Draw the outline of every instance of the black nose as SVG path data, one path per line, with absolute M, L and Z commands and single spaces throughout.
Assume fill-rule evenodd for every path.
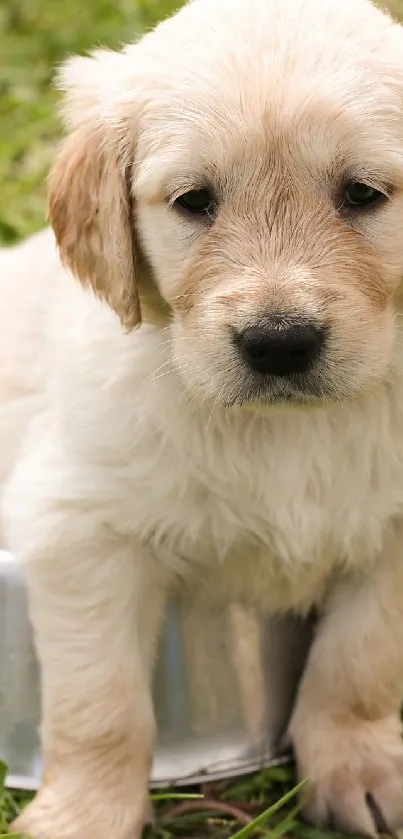
M 237 336 L 237 342 L 245 359 L 253 370 L 262 374 L 269 374 L 282 377 L 297 373 L 303 373 L 309 369 L 320 354 L 324 341 L 324 330 L 310 324 L 292 323 L 282 325 L 273 323 L 248 327 Z

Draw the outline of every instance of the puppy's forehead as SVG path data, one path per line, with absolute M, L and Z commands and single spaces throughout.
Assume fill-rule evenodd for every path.
M 140 133 L 138 183 L 157 193 L 164 186 L 157 181 L 169 177 L 169 170 L 189 175 L 213 169 L 225 174 L 244 159 L 281 153 L 295 158 L 296 150 L 317 168 L 335 165 L 355 169 L 360 161 L 382 166 L 385 177 L 389 165 L 391 178 L 402 166 L 395 137 L 402 134 L 403 59 L 396 63 L 398 48 L 402 53 L 403 39 L 397 45 L 396 26 L 364 0 L 233 0 L 196 0 L 152 34 L 145 45 L 152 70 L 154 91 L 148 102 Z

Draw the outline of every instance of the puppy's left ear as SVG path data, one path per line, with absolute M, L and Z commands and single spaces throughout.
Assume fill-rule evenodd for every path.
M 84 285 L 91 287 L 96 295 L 107 302 L 116 312 L 125 328 L 132 328 L 142 322 L 136 278 L 134 243 L 134 227 L 130 181 L 132 163 L 131 150 L 134 146 L 134 137 L 129 138 L 127 125 L 123 115 L 118 113 L 120 64 L 124 59 L 123 54 L 100 51 L 90 58 L 75 58 L 68 62 L 60 77 L 61 87 L 66 91 L 65 114 L 72 131 L 62 147 L 50 176 L 49 195 L 49 217 L 55 233 L 63 262 Z

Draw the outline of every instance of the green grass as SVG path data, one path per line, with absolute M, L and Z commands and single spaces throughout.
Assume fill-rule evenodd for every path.
M 96 45 L 115 47 L 142 32 L 180 5 L 180 0 L 73 0 L 0 0 L 0 242 L 14 242 L 43 226 L 45 222 L 46 177 L 60 134 L 60 127 L 55 111 L 56 95 L 51 86 L 54 69 L 68 53 L 85 51 Z M 299 818 L 294 796 L 277 809 L 280 798 L 291 791 L 295 782 L 292 767 L 277 767 L 236 780 L 202 786 L 203 799 L 178 799 L 169 795 L 155 801 L 156 824 L 148 833 L 148 839 L 242 839 L 254 835 L 277 839 L 284 835 L 301 839 L 336 839 L 338 835 L 309 828 Z M 11 821 L 31 795 L 4 789 L 4 767 L 0 765 L 0 834 L 6 834 Z M 391 9 L 403 18 L 403 0 L 389 0 Z
M 304 783 L 295 785 L 293 769 L 291 765 L 268 768 L 250 775 L 226 781 L 205 784 L 198 788 L 184 791 L 170 790 L 152 795 L 154 811 L 154 825 L 146 828 L 145 839 L 253 839 L 282 839 L 344 839 L 340 834 L 313 828 L 302 822 L 299 817 L 300 806 L 297 795 Z M 32 793 L 10 790 L 5 787 L 6 766 L 0 762 L 0 839 L 24 839 L 16 834 L 9 834 L 8 829 L 10 824 L 32 797 Z
M 247 839 L 259 836 L 268 839 L 279 839 L 283 836 L 299 836 L 303 839 L 322 839 L 322 834 L 298 823 L 297 816 L 299 809 L 297 794 L 303 785 L 293 786 L 290 768 L 281 767 L 269 770 L 230 782 L 205 785 L 201 790 L 190 793 L 171 791 L 152 795 L 155 814 L 155 825 L 146 830 L 146 839 Z M 33 794 L 7 790 L 5 784 L 6 766 L 0 762 L 0 838 L 18 835 L 8 833 L 9 825 L 31 798 Z

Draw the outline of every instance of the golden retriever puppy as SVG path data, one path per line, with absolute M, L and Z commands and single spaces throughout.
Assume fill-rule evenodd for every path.
M 144 818 L 155 731 L 150 685 L 155 648 L 167 598 L 184 577 L 213 596 L 254 603 L 269 613 L 319 611 L 319 623 L 289 729 L 301 775 L 312 782 L 305 813 L 313 822 L 374 835 L 379 813 L 391 828 L 403 823 L 403 752 L 397 708 L 403 692 L 403 340 L 401 283 L 403 275 L 403 34 L 401 28 L 365 0 L 196 0 L 133 46 L 69 61 L 61 74 L 69 136 L 59 154 L 50 182 L 50 215 L 60 253 L 50 230 L 1 255 L 0 372 L 4 533 L 9 547 L 24 562 L 43 687 L 42 737 L 46 768 L 43 788 L 14 826 L 38 839 L 139 839 Z

